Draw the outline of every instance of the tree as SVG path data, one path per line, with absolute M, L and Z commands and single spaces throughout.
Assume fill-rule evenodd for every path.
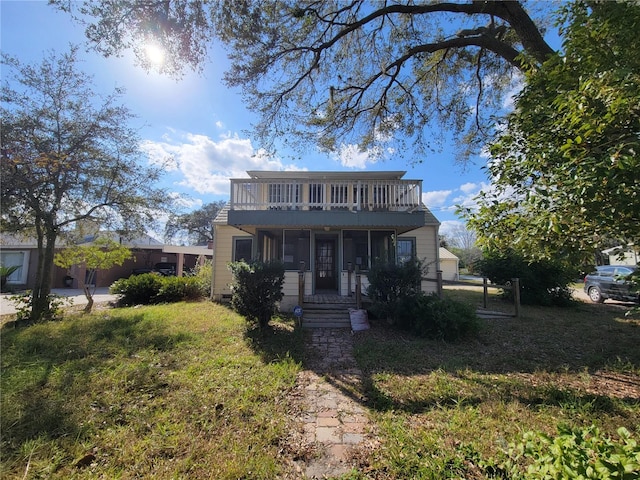
M 54 263 L 63 268 L 69 268 L 75 265 L 84 265 L 88 272 L 87 280 L 82 282 L 82 288 L 88 302 L 84 310 L 85 313 L 90 313 L 94 302 L 93 298 L 96 288 L 95 279 L 98 270 L 106 270 L 111 268 L 115 265 L 122 265 L 124 261 L 132 257 L 132 253 L 130 249 L 112 240 L 104 238 L 98 238 L 90 245 L 78 245 L 66 248 L 54 255 Z
M 555 53 L 543 37 L 544 17 L 526 11 L 521 1 L 424 2 L 302 1 L 294 2 L 247 0 L 232 2 L 216 2 L 176 0 L 163 2 L 86 0 L 77 5 L 67 0 L 52 0 L 57 7 L 70 12 L 80 21 L 94 20 L 86 26 L 86 35 L 98 51 L 109 56 L 132 46 L 142 64 L 150 66 L 143 49 L 150 38 L 168 52 L 163 70 L 179 74 L 187 65 L 198 69 L 207 57 L 207 48 L 215 36 L 227 46 L 232 65 L 225 77 L 228 86 L 241 87 L 248 107 L 261 115 L 254 132 L 263 147 L 273 149 L 278 141 L 305 149 L 312 142 L 329 151 L 338 151 L 351 143 L 375 155 L 409 155 L 412 162 L 438 147 L 446 136 L 431 134 L 427 127 L 443 127 L 456 133 L 461 154 L 473 153 L 493 131 L 493 114 L 502 107 L 503 96 L 511 90 L 514 74 L 540 65 Z
M 166 241 L 171 241 L 180 233 L 185 233 L 188 237 L 189 243 L 193 245 L 206 245 L 214 240 L 214 235 L 213 220 L 220 210 L 225 206 L 226 202 L 222 201 L 216 201 L 205 205 L 200 208 L 189 213 L 178 215 L 171 215 L 165 227 L 165 237 Z
M 88 221 L 121 233 L 141 231 L 145 225 L 151 224 L 159 209 L 167 207 L 168 195 L 154 187 L 162 169 L 144 167 L 139 161 L 141 154 L 136 132 L 127 126 L 133 116 L 126 108 L 115 103 L 121 92 L 117 90 L 106 97 L 99 96 L 92 89 L 91 78 L 78 70 L 77 47 L 72 47 L 69 53 L 58 56 L 52 52 L 38 65 L 26 65 L 7 55 L 2 55 L 3 72 L 1 119 L 1 176 L 0 199 L 2 206 L 0 225 L 4 231 L 33 235 L 37 239 L 38 259 L 31 316 L 31 321 L 38 321 L 48 315 L 53 261 L 57 240 L 78 223 Z
M 488 168 L 495 189 L 478 196 L 478 211 L 466 211 L 470 226 L 478 232 L 479 240 L 484 247 L 504 249 L 508 247 L 527 253 L 529 257 L 552 258 L 558 255 L 591 255 L 594 249 L 603 249 L 613 238 L 622 244 L 638 244 L 640 240 L 640 84 L 640 45 L 636 39 L 640 18 L 640 4 L 629 2 L 576 2 L 566 7 L 563 17 L 564 56 L 550 58 L 538 70 L 527 72 L 525 87 L 516 99 L 516 109 L 509 117 L 504 131 L 490 147 L 493 159 Z

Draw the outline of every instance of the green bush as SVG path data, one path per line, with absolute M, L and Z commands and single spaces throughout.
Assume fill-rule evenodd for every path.
M 441 299 L 437 295 L 420 293 L 419 295 L 406 299 L 399 308 L 398 326 L 411 332 L 417 336 L 448 341 L 454 341 L 478 332 L 480 326 L 480 322 L 473 308 L 468 305 L 449 299 Z
M 399 265 L 379 262 L 374 263 L 368 273 L 369 286 L 366 293 L 372 302 L 371 310 L 376 316 L 387 319 L 393 324 L 398 323 L 400 313 L 408 299 L 417 297 L 421 291 L 421 280 L 427 269 L 421 260 L 415 259 Z
M 186 300 L 195 300 L 204 297 L 201 279 L 194 276 L 183 277 L 171 276 L 164 277 L 155 273 L 146 273 L 148 274 L 135 275 L 125 279 L 117 280 L 110 288 L 111 293 L 119 295 L 118 304 L 125 306 L 147 304 L 170 303 Z
M 269 262 L 253 261 L 249 263 L 241 261 L 228 264 L 233 276 L 233 282 L 231 286 L 232 294 L 231 305 L 238 313 L 251 321 L 257 321 L 261 328 L 266 327 L 272 316 L 276 311 L 277 305 L 283 296 L 282 287 L 284 283 L 285 268 L 283 264 L 277 261 Z
M 196 265 L 190 274 L 197 279 L 199 287 L 200 292 L 202 297 L 210 297 L 211 293 L 212 280 L 213 270 L 213 264 L 212 260 L 207 260 L 201 265 Z
M 513 278 L 520 278 L 520 300 L 522 304 L 537 305 L 554 305 L 561 306 L 569 304 L 571 299 L 571 291 L 570 286 L 576 275 L 576 268 L 567 265 L 562 262 L 553 260 L 529 261 L 521 255 L 512 251 L 489 251 L 484 254 L 483 259 L 478 262 L 478 268 L 482 275 L 486 277 L 493 283 L 500 285 L 510 284 Z M 513 292 L 509 289 L 505 289 L 503 296 L 508 300 L 513 301 Z
M 156 303 L 171 303 L 186 300 L 195 300 L 203 297 L 201 286 L 201 283 L 198 278 L 192 276 L 186 277 L 169 276 L 169 277 L 162 277 L 162 285 L 157 294 Z
M 502 463 L 490 465 L 488 469 L 498 471 L 503 477 L 516 480 L 533 479 L 564 479 L 568 478 L 605 480 L 612 479 L 638 479 L 640 470 L 640 448 L 637 442 L 625 428 L 618 429 L 619 440 L 603 437 L 597 428 L 593 425 L 589 427 L 574 429 L 559 426 L 556 438 L 537 432 L 526 432 L 521 443 L 511 446 L 507 452 L 507 460 Z

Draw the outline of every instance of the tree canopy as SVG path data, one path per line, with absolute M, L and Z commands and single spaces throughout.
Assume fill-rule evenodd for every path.
M 504 131 L 491 145 L 492 160 L 488 168 L 494 189 L 483 193 L 478 197 L 479 211 L 467 212 L 470 226 L 478 231 L 480 241 L 485 247 L 512 248 L 540 257 L 550 257 L 559 253 L 592 253 L 594 248 L 602 249 L 615 239 L 623 245 L 640 242 L 640 45 L 636 39 L 640 26 L 640 6 L 635 3 L 602 2 L 592 3 L 577 2 L 567 6 L 561 19 L 563 26 L 563 56 L 551 58 L 535 71 L 527 72 L 526 85 L 516 100 L 514 112 L 509 115 Z
M 206 245 L 214 240 L 214 235 L 213 220 L 221 209 L 225 206 L 226 202 L 222 201 L 216 201 L 204 205 L 200 208 L 188 213 L 177 215 L 171 215 L 165 226 L 165 241 L 171 241 L 180 234 L 186 234 L 189 244 L 194 245 Z
M 58 7 L 70 11 L 87 24 L 86 35 L 97 50 L 106 55 L 118 54 L 125 48 L 134 48 L 141 63 L 150 66 L 144 55 L 144 46 L 151 39 L 167 51 L 165 71 L 178 73 L 188 66 L 197 68 L 204 63 L 213 37 L 220 39 L 228 49 L 232 65 L 225 78 L 228 85 L 241 88 L 248 107 L 261 115 L 253 130 L 264 148 L 284 143 L 306 150 L 311 143 L 332 152 L 354 144 L 373 155 L 404 155 L 417 162 L 447 139 L 446 135 L 432 135 L 427 127 L 439 127 L 455 133 L 461 155 L 474 152 L 493 131 L 492 115 L 501 108 L 504 96 L 512 87 L 513 74 L 531 66 L 539 66 L 555 52 L 543 38 L 545 20 L 516 1 L 474 2 L 381 2 L 310 0 L 295 2 L 248 0 L 217 2 L 176 0 L 163 2 L 86 0 L 77 6 L 67 0 L 53 0 Z
M 133 117 L 127 108 L 118 104 L 119 90 L 103 98 L 93 90 L 92 79 L 79 70 L 77 50 L 74 46 L 69 53 L 58 55 L 52 52 L 38 65 L 27 65 L 6 54 L 2 56 L 3 72 L 1 118 L 1 176 L 0 199 L 2 206 L 0 225 L 5 232 L 16 232 L 36 239 L 39 253 L 33 300 L 32 320 L 38 320 L 47 313 L 51 282 L 51 273 L 57 239 L 84 221 L 124 233 L 142 231 L 144 226 L 152 224 L 159 210 L 167 206 L 168 196 L 154 185 L 161 173 L 161 168 L 144 166 L 136 132 L 129 125 Z

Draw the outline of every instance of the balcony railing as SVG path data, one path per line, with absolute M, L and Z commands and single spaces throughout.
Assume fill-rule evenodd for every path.
M 311 179 L 292 180 L 284 179 L 231 179 L 231 210 L 344 210 L 359 211 L 363 210 L 374 211 L 411 211 L 421 208 L 422 182 L 418 180 L 373 180 L 351 181 L 344 180 L 318 181 Z

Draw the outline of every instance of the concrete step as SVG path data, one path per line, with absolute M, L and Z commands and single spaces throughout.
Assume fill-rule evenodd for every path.
M 349 309 L 350 305 L 322 304 L 305 304 L 303 309 L 302 328 L 351 328 Z

